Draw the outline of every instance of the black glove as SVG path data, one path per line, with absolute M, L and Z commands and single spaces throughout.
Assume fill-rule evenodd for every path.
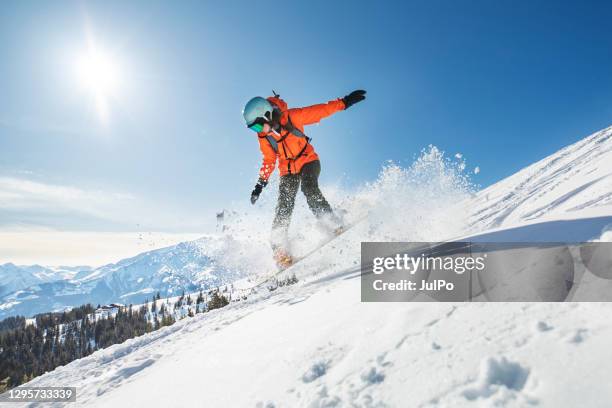
M 263 180 L 264 179 L 259 179 L 254 189 L 251 194 L 251 199 L 250 197 L 251 204 L 255 204 L 255 203 L 258 199 L 263 189 L 267 184 L 267 181 Z
M 366 90 L 357 90 L 352 92 L 344 97 L 342 99 L 345 105 L 345 109 L 347 109 L 354 104 L 359 102 L 365 99 Z

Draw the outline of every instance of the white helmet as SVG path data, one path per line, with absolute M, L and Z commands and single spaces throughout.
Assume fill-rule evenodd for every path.
M 266 122 L 268 122 L 272 119 L 273 105 L 266 99 L 262 97 L 255 97 L 248 101 L 244 108 L 243 112 L 243 116 L 246 122 L 247 127 L 251 127 L 257 123 L 255 122 L 261 122 L 256 119 L 262 119 Z

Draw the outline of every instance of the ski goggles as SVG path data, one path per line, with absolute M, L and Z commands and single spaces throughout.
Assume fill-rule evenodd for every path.
M 253 124 L 248 125 L 248 128 L 258 133 L 263 131 L 263 128 L 264 124 L 269 123 L 268 120 L 262 117 L 260 117 L 255 119 L 252 123 Z

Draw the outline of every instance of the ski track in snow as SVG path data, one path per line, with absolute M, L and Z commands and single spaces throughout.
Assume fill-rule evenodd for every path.
M 502 227 L 537 219 L 547 216 L 558 216 L 565 212 L 576 211 L 608 204 L 612 185 L 612 169 L 610 162 L 612 155 L 612 127 L 596 133 L 524 169 L 494 185 L 479 192 L 473 201 L 477 205 L 471 225 L 476 230 Z
M 371 220 L 358 226 L 288 271 L 299 278 L 298 284 L 269 292 L 265 290 L 218 310 L 188 318 L 155 332 L 100 351 L 32 380 L 27 386 L 77 386 L 77 403 L 65 406 L 110 407 L 192 406 L 235 407 L 470 407 L 475 406 L 608 407 L 612 402 L 612 390 L 607 379 L 612 365 L 612 323 L 609 319 L 612 304 L 602 303 L 361 303 L 358 256 L 362 237 L 371 237 L 379 219 L 375 213 Z M 595 239 L 607 231 L 605 224 L 612 216 L 609 197 L 612 183 L 612 127 L 589 137 L 480 192 L 461 206 L 472 209 L 463 232 L 480 233 L 496 227 L 487 237 L 505 237 L 512 228 L 528 228 L 530 239 L 549 239 L 546 228 L 539 230 L 528 223 L 570 219 L 572 228 Z M 424 219 L 437 232 L 435 219 Z M 59 404 L 24 404 L 28 406 L 63 406 Z

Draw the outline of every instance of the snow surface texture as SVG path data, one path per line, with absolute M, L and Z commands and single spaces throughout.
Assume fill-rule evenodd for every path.
M 301 280 L 297 284 L 272 291 L 263 290 L 225 308 L 187 318 L 158 331 L 97 352 L 28 382 L 29 386 L 78 386 L 77 406 L 98 407 L 202 406 L 223 407 L 447 407 L 478 406 L 609 407 L 612 402 L 612 388 L 608 379 L 612 364 L 612 323 L 609 318 L 612 303 L 360 303 L 359 244 L 365 240 L 441 240 L 468 234 L 495 239 L 551 240 L 551 234 L 565 233 L 575 239 L 609 239 L 612 221 L 612 203 L 606 191 L 612 191 L 612 127 L 575 144 L 474 195 L 458 167 L 431 148 L 408 169 L 387 165 L 378 180 L 344 201 L 349 215 L 369 210 L 368 219 L 289 270 Z M 250 263 L 255 274 L 266 265 L 257 249 L 249 249 L 246 241 L 262 231 L 262 218 L 236 216 L 243 221 L 230 223 L 224 234 L 232 236 L 236 252 L 232 262 Z M 295 246 L 296 252 L 312 245 L 315 233 L 303 236 Z M 308 228 L 307 221 L 298 221 L 298 227 Z M 343 197 L 337 194 L 331 200 L 339 203 Z
M 612 221 L 606 220 L 612 213 L 612 127 L 596 133 L 551 155 L 484 190 L 480 191 L 472 201 L 474 206 L 470 223 L 472 231 L 478 232 L 487 229 L 510 229 L 517 226 L 524 226 L 548 221 L 549 235 L 543 231 L 535 238 L 556 241 L 576 241 L 587 240 L 598 234 L 593 234 L 593 229 L 604 228 Z M 529 234 L 515 236 L 517 240 L 529 241 Z M 496 234 L 500 237 L 509 237 L 509 234 Z M 602 218 L 598 223 L 594 218 Z M 592 222 L 598 225 L 585 225 Z M 526 227 L 523 231 L 532 231 Z M 565 233 L 561 231 L 567 226 Z

